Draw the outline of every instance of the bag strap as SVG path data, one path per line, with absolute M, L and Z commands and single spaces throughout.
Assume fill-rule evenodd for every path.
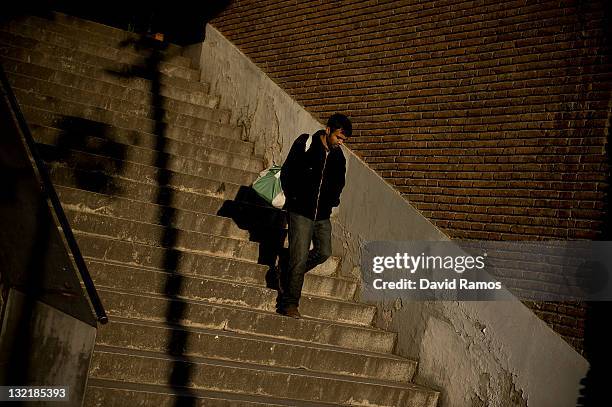
M 305 152 L 308 151 L 312 143 L 313 135 L 309 135 L 309 136 L 306 141 L 305 146 Z

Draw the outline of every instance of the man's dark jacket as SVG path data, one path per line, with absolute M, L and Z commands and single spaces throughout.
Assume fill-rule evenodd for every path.
M 345 184 L 345 174 L 346 162 L 341 148 L 331 148 L 326 157 L 326 151 L 320 137 L 326 131 L 320 130 L 313 135 L 310 147 L 305 151 L 306 142 L 311 135 L 303 134 L 295 140 L 281 171 L 281 184 L 286 197 L 285 208 L 289 211 L 294 212 L 314 220 L 321 220 L 330 218 L 332 208 L 340 204 L 340 195 Z

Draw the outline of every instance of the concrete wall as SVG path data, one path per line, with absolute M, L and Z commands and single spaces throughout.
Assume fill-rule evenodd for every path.
M 202 66 L 202 80 L 210 83 L 212 93 L 220 96 L 220 107 L 232 111 L 231 121 L 242 127 L 242 138 L 256 143 L 256 154 L 264 157 L 267 165 L 281 163 L 293 140 L 300 134 L 306 132 L 313 132 L 322 126 L 311 115 L 303 114 L 303 108 L 289 97 L 282 89 L 272 83 L 269 78 L 246 57 L 237 58 L 239 51 L 228 43 L 226 39 L 213 28 L 207 26 L 206 39 L 205 43 L 191 46 L 185 51 L 185 55 L 192 57 L 194 66 Z
M 462 407 L 467 406 L 576 406 L 579 382 L 589 368 L 587 362 L 520 302 L 403 302 L 399 300 L 376 303 L 378 309 L 377 326 L 399 332 L 396 354 L 420 359 L 420 366 L 416 381 L 443 391 L 440 406 Z M 281 162 L 296 135 L 323 127 L 312 116 L 295 102 L 235 47 L 213 28 L 208 26 L 205 43 L 190 48 L 187 52 L 201 68 L 203 81 L 210 82 L 212 91 L 221 96 L 221 107 L 232 109 L 234 122 L 244 126 L 244 139 L 254 141 L 257 150 L 269 160 Z M 334 221 L 335 253 L 343 256 L 342 273 L 351 273 L 359 263 L 361 242 L 372 240 L 448 240 L 444 235 L 350 151 L 344 149 L 347 160 L 347 183 L 338 215 Z
M 69 400 L 59 403 L 66 406 L 75 407 L 82 405 L 90 361 L 94 346 L 97 329 L 78 319 L 40 301 L 33 301 L 17 290 L 10 289 L 0 332 L 0 364 L 11 367 L 0 372 L 0 383 L 7 385 L 64 386 L 69 388 Z M 57 401 L 39 401 L 34 404 L 41 407 L 59 405 Z

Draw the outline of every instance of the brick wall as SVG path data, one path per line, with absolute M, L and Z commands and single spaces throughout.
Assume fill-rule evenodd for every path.
M 606 201 L 605 192 L 609 183 L 606 153 L 612 76 L 606 0 L 588 1 L 510 1 L 504 0 L 482 1 L 356 0 L 328 1 L 236 0 L 212 23 L 299 103 L 322 120 L 335 111 L 347 113 L 353 119 L 355 132 L 348 146 L 407 198 L 419 211 L 454 238 L 499 240 L 600 239 L 605 228 Z M 579 304 L 531 304 L 531 308 L 580 351 L 585 309 Z

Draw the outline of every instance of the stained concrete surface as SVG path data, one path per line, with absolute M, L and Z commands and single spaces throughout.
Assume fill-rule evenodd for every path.
M 15 367 L 1 370 L 0 381 L 3 385 L 56 386 L 68 386 L 69 400 L 60 402 L 48 401 L 33 402 L 30 404 L 43 407 L 50 406 L 81 406 L 84 394 L 90 360 L 93 350 L 96 332 L 95 328 L 53 307 L 38 301 L 31 305 L 25 295 L 14 289 L 10 288 L 0 335 L 0 364 L 4 365 L 9 360 L 18 361 L 21 369 L 25 367 L 25 371 L 17 373 Z M 21 310 L 26 306 L 32 308 L 30 321 L 27 325 L 27 332 L 19 332 L 24 327 L 20 320 L 23 316 Z M 25 382 L 13 382 L 18 374 Z

